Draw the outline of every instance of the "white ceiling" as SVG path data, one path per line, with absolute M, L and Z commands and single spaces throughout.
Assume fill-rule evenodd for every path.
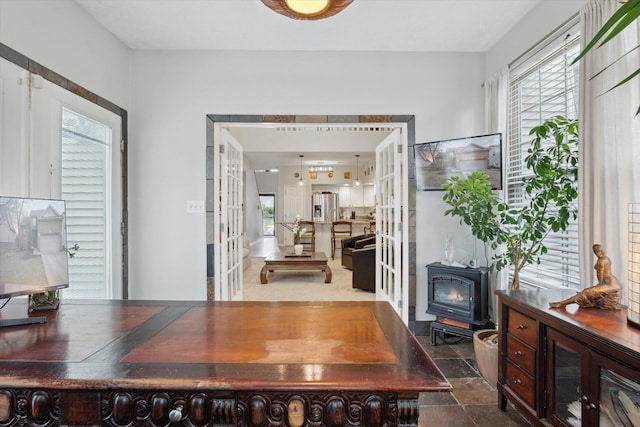
M 317 21 L 300 21 L 289 19 L 270 10 L 259 0 L 76 0 L 78 4 L 131 49 L 174 50 L 233 50 L 368 51 L 438 51 L 483 52 L 489 49 L 534 7 L 543 0 L 356 0 L 342 12 L 330 18 Z M 309 136 L 287 135 L 247 128 L 245 133 L 236 129 L 234 134 L 244 147 L 247 158 L 255 169 L 271 169 L 299 165 L 299 154 L 305 154 L 305 162 L 330 161 L 339 164 L 354 164 L 354 154 L 361 154 L 361 161 L 372 160 L 375 147 L 385 136 L 353 134 L 347 142 L 334 134 Z M 276 150 L 272 147 L 289 140 L 286 150 Z
M 355 51 L 434 51 L 483 52 L 488 50 L 542 0 L 356 0 L 342 12 L 330 18 L 316 21 L 302 21 L 289 19 L 270 10 L 259 0 L 75 0 L 105 27 L 132 49 L 207 50 L 328 50 Z

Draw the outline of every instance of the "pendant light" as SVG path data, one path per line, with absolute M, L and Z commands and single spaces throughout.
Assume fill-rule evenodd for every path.
M 359 159 L 360 155 L 358 154 L 355 155 L 357 164 L 356 169 L 356 180 L 354 184 L 358 188 L 361 184 L 359 180 Z
M 299 155 L 300 161 L 300 176 L 298 184 L 300 186 L 304 186 L 304 181 L 302 177 L 302 158 L 305 156 L 303 155 Z

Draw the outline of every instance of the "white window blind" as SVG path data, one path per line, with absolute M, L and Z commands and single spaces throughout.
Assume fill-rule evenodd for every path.
M 74 257 L 69 260 L 69 289 L 64 291 L 64 298 L 107 298 L 108 258 L 107 221 L 109 209 L 108 201 L 109 197 L 108 174 L 110 169 L 109 152 L 111 137 L 111 128 L 80 114 L 63 108 L 62 117 L 61 188 L 62 198 L 66 201 L 67 223 L 67 241 L 69 247 L 78 244 L 79 248 Z
M 568 24 L 538 46 L 531 50 L 529 54 L 510 67 L 510 80 L 508 114 L 508 128 L 506 170 L 506 201 L 512 208 L 522 206 L 527 202 L 521 179 L 529 173 L 524 161 L 533 138 L 529 134 L 530 130 L 544 121 L 559 115 L 572 119 L 577 118 L 578 65 L 572 66 L 571 63 L 580 51 L 579 40 L 579 27 L 575 21 Z M 544 241 L 549 253 L 541 256 L 520 272 L 520 283 L 547 288 L 556 286 L 580 289 L 579 276 L 578 243 L 578 227 L 577 220 L 571 223 L 567 231 L 550 234 Z

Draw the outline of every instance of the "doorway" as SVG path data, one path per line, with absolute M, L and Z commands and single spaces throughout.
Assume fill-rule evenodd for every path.
M 275 210 L 276 194 L 260 194 L 259 196 L 262 213 L 262 224 L 263 236 L 268 237 L 275 237 Z
M 271 129 L 282 126 L 294 131 L 304 131 L 305 129 L 296 129 L 297 123 L 301 127 L 305 124 L 318 123 L 318 127 L 346 126 L 350 125 L 355 129 L 364 129 L 377 131 L 389 124 L 403 124 L 403 146 L 397 148 L 406 153 L 412 153 L 415 142 L 415 120 L 413 115 L 355 116 L 286 116 L 256 115 L 252 116 L 242 115 L 207 115 L 207 150 L 209 155 L 213 150 L 216 125 L 238 128 L 260 128 Z M 407 256 L 408 260 L 408 279 L 403 285 L 409 287 L 409 296 L 401 303 L 410 307 L 415 307 L 415 233 L 407 232 L 401 238 L 408 246 Z M 207 215 L 207 258 L 213 262 L 214 256 L 214 235 L 213 229 L 215 215 Z M 405 206 L 408 211 L 406 215 L 409 230 L 415 230 L 415 197 L 409 197 Z M 215 276 L 213 268 L 209 268 L 207 284 L 210 298 L 215 284 Z M 404 184 L 411 192 L 415 192 L 415 180 L 412 172 Z M 215 188 L 214 178 L 208 172 L 207 177 L 207 190 Z M 413 165 L 413 156 L 409 155 L 408 163 L 403 167 L 411 172 Z M 207 155 L 207 171 L 212 171 L 216 168 L 209 163 L 213 156 Z M 213 213 L 210 207 L 214 205 L 214 200 L 207 200 L 208 213 Z M 300 152 L 300 146 L 290 147 L 288 151 L 296 150 Z M 211 197 L 213 191 L 207 191 L 207 198 Z M 351 151 L 362 151 L 355 149 Z

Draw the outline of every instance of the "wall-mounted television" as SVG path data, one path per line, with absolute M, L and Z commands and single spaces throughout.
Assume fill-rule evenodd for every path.
M 443 190 L 442 186 L 450 176 L 458 176 L 463 179 L 475 171 L 481 171 L 489 175 L 492 188 L 496 190 L 502 190 L 502 133 L 483 135 L 452 139 L 416 144 L 414 148 L 416 185 L 418 191 Z
M 68 260 L 66 228 L 66 215 L 65 202 L 60 200 L 8 197 L 0 197 L 0 284 L 7 285 L 58 286 L 68 285 Z

